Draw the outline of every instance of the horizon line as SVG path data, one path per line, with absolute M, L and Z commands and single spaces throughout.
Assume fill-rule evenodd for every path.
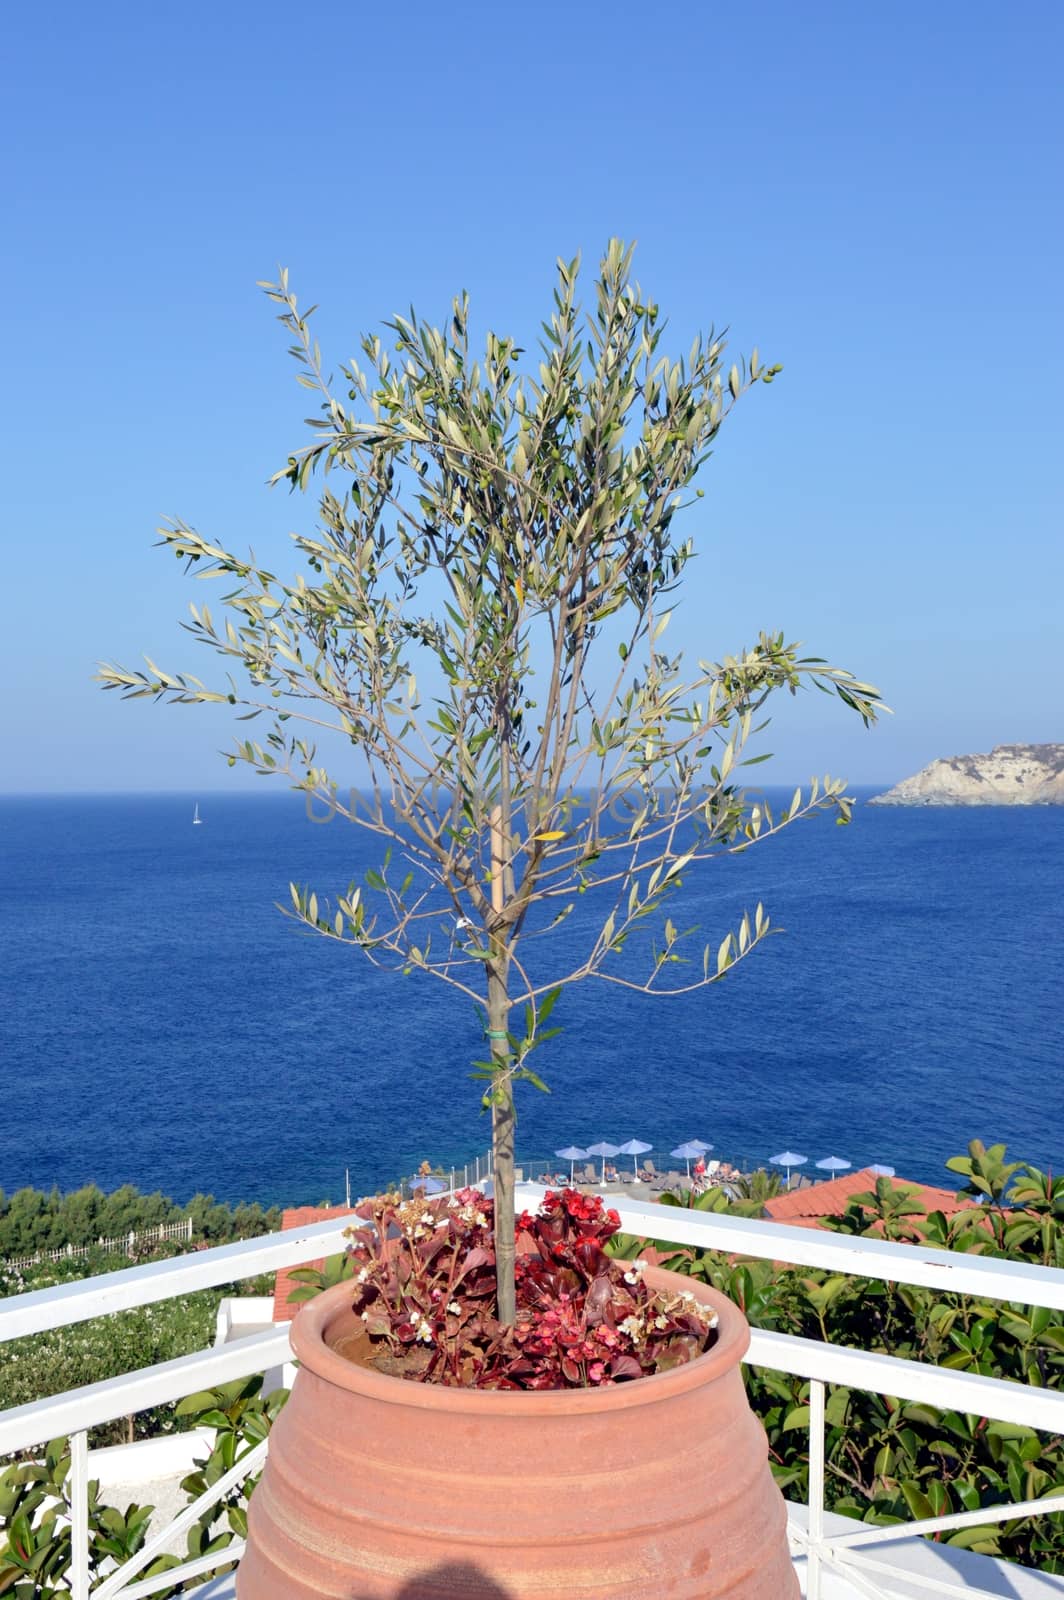
M 152 797 L 163 798 L 245 798 L 252 795 L 277 799 L 306 792 L 296 787 L 260 789 L 249 786 L 245 788 L 211 788 L 107 789 L 21 789 L 0 790 L 0 800 L 17 799 Z M 797 786 L 809 787 L 810 777 L 799 779 L 781 779 L 761 784 L 741 785 L 752 792 L 756 789 L 793 789 Z M 846 788 L 855 790 L 888 788 L 903 780 L 895 779 L 881 779 L 847 783 Z M 576 789 L 575 794 L 590 793 L 591 789 Z M 359 789 L 358 784 L 344 787 Z

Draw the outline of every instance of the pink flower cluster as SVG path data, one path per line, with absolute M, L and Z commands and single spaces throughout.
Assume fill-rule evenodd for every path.
M 652 1293 L 643 1280 L 643 1263 L 610 1259 L 604 1247 L 619 1229 L 619 1217 L 596 1197 L 569 1190 L 548 1193 L 538 1213 L 524 1213 L 517 1219 L 516 1318 L 511 1327 L 497 1321 L 492 1202 L 477 1190 L 465 1189 L 446 1200 L 402 1202 L 398 1195 L 385 1195 L 363 1203 L 358 1212 L 365 1225 L 350 1231 L 355 1309 L 364 1323 L 365 1359 L 383 1371 L 414 1380 L 469 1387 L 547 1389 L 608 1385 L 663 1371 L 699 1356 L 714 1343 L 716 1320 L 689 1292 Z

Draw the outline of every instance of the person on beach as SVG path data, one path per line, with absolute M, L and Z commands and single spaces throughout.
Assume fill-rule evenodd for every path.
M 706 1171 L 706 1165 L 705 1156 L 700 1154 L 695 1163 L 693 1169 L 693 1174 L 696 1192 L 702 1192 L 704 1187 Z

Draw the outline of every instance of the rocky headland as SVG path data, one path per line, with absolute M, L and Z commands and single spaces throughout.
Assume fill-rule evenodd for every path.
M 1064 744 L 1000 745 L 987 754 L 973 754 L 940 758 L 869 802 L 874 805 L 922 806 L 1001 805 L 1064 805 Z

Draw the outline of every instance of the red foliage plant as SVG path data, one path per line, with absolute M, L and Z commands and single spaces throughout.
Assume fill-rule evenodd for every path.
M 365 1225 L 349 1229 L 355 1310 L 362 1317 L 363 1333 L 337 1347 L 375 1369 L 410 1380 L 484 1389 L 551 1389 L 604 1386 L 662 1372 L 700 1356 L 716 1342 L 716 1317 L 685 1290 L 673 1294 L 650 1291 L 643 1279 L 644 1263 L 610 1259 L 603 1246 L 619 1229 L 618 1213 L 577 1191 L 548 1192 L 538 1212 L 518 1217 L 517 1316 L 509 1328 L 495 1317 L 496 1285 L 492 1201 L 469 1187 L 440 1202 L 386 1194 L 363 1201 L 355 1210 Z

